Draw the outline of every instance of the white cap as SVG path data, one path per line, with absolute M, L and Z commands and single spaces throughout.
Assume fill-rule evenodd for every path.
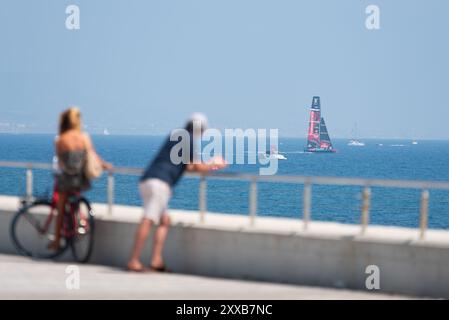
M 202 130 L 206 129 L 208 126 L 208 120 L 206 116 L 202 113 L 196 112 L 192 114 L 189 119 L 189 123 L 197 122 L 197 123 L 201 124 Z

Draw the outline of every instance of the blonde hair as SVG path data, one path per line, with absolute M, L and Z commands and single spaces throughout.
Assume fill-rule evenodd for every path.
M 60 135 L 69 130 L 74 130 L 81 131 L 81 114 L 79 109 L 75 107 L 70 107 L 70 108 L 61 113 L 59 127 L 59 133 Z

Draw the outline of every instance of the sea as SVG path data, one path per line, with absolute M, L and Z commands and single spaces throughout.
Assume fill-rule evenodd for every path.
M 364 140 L 366 147 L 350 147 L 344 139 L 332 141 L 338 152 L 334 154 L 319 154 L 303 153 L 305 139 L 293 138 L 280 138 L 278 150 L 288 158 L 279 162 L 278 175 L 292 175 L 420 180 L 449 181 L 449 141 L 435 141 L 423 140 L 414 146 L 411 140 Z M 377 225 L 390 225 L 408 227 L 418 227 L 419 223 L 420 190 L 410 189 L 374 187 L 372 191 L 372 197 L 370 213 L 370 223 Z M 164 136 L 143 136 L 93 135 L 92 139 L 98 152 L 102 157 L 116 166 L 142 168 L 149 164 L 165 138 Z M 360 223 L 362 187 L 338 186 L 312 186 L 312 220 L 327 221 L 355 224 Z M 258 215 L 302 219 L 302 198 L 303 186 L 299 184 L 275 183 L 258 183 Z M 0 161 L 41 162 L 51 163 L 54 155 L 54 136 L 47 134 L 0 134 Z M 208 180 L 207 201 L 207 211 L 240 215 L 248 215 L 249 207 L 249 183 L 241 181 Z M 435 229 L 449 229 L 449 191 L 439 190 L 430 190 L 429 227 Z M 198 194 L 199 180 L 194 178 L 183 178 L 176 187 L 169 208 L 192 210 L 198 209 Z M 138 176 L 122 175 L 115 176 L 115 203 L 127 205 L 142 205 L 138 192 Z M 5 195 L 23 196 L 25 192 L 25 169 L 0 168 L 0 194 Z M 53 176 L 50 170 L 34 170 L 34 195 L 41 197 L 50 196 L 53 184 Z M 106 176 L 94 181 L 93 188 L 85 194 L 91 201 L 105 203 L 107 199 L 106 184 Z M 224 172 L 240 172 L 258 174 L 260 165 L 248 164 L 239 165 L 235 164 L 229 166 Z

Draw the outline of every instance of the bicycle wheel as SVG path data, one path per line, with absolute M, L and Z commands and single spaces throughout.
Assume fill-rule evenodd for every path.
M 10 236 L 15 247 L 20 254 L 32 257 L 45 259 L 54 258 L 62 254 L 68 246 L 67 240 L 61 237 L 60 249 L 56 251 L 48 249 L 48 245 L 55 239 L 55 234 L 56 210 L 48 200 L 37 200 L 29 205 L 25 206 L 17 212 L 12 221 L 10 227 Z
M 88 262 L 92 252 L 94 241 L 94 235 L 95 223 L 90 204 L 86 199 L 82 198 L 73 204 L 70 222 L 70 229 L 73 233 L 70 239 L 70 244 L 73 256 L 76 261 L 82 263 Z

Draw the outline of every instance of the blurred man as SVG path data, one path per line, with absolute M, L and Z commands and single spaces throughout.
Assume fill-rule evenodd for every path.
M 135 236 L 135 241 L 131 258 L 127 266 L 128 270 L 137 272 L 150 271 L 162 272 L 167 271 L 162 255 L 164 245 L 170 225 L 170 220 L 167 211 L 168 203 L 172 195 L 172 190 L 185 171 L 206 173 L 211 170 L 217 170 L 226 167 L 226 163 L 222 157 L 214 157 L 209 163 L 204 163 L 198 160 L 198 153 L 194 153 L 196 149 L 195 139 L 200 139 L 207 127 L 207 119 L 203 114 L 194 113 L 187 122 L 185 129 L 175 131 L 167 139 L 141 178 L 139 187 L 144 209 L 143 216 Z M 154 235 L 151 261 L 149 269 L 141 263 L 140 256 L 151 229 L 152 224 L 158 225 Z M 179 137 L 174 140 L 173 136 Z

